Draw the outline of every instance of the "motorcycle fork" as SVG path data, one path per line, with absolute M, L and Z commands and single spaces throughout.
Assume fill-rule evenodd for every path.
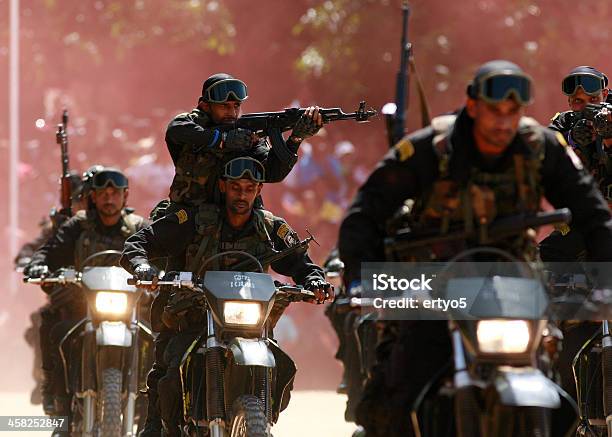
M 612 437 L 612 337 L 610 333 L 609 320 L 602 320 L 602 358 L 603 394 L 603 404 L 608 437 Z
M 135 418 L 135 407 L 138 389 L 139 370 L 140 366 L 139 359 L 140 346 L 139 341 L 137 320 L 134 308 L 131 325 L 132 337 L 131 353 L 127 357 L 127 391 L 127 398 L 123 416 L 124 434 L 125 437 L 132 437 Z
M 95 422 L 96 408 L 96 387 L 95 372 L 92 372 L 92 369 L 96 369 L 96 345 L 95 330 L 91 321 L 86 323 L 83 340 L 81 377 L 82 391 L 79 395 L 82 399 L 83 410 L 82 417 L 82 431 L 84 437 L 91 437 L 92 435 Z
M 252 367 L 253 383 L 253 394 L 262 402 L 267 419 L 270 424 L 272 421 L 272 411 L 271 406 L 272 392 L 271 394 L 273 375 L 273 369 L 266 367 Z M 266 326 L 263 333 L 263 339 L 268 340 L 268 327 Z
M 453 358 L 455 371 L 454 376 L 455 398 L 455 420 L 457 431 L 457 435 L 461 437 L 475 437 L 480 435 L 480 425 L 481 411 L 476 398 L 476 384 L 469 372 L 467 364 L 466 353 L 460 331 L 456 325 L 451 321 L 449 325 L 453 350 Z
M 207 318 L 207 332 L 205 360 L 206 384 L 206 400 L 210 437 L 225 437 L 225 407 L 224 384 L 224 349 L 222 344 L 217 340 L 214 323 L 211 311 L 206 312 Z

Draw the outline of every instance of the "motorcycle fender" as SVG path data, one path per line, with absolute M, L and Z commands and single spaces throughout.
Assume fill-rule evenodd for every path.
M 494 387 L 500 399 L 501 404 L 508 406 L 526 407 L 559 408 L 560 404 L 560 397 L 555 384 L 543 374 L 540 370 L 532 368 L 519 368 L 505 367 L 499 369 L 494 380 Z
M 96 331 L 96 343 L 100 346 L 110 346 L 131 347 L 132 343 L 132 334 L 124 322 L 112 322 L 104 321 L 106 322 L 101 322 Z
M 276 364 L 273 352 L 270 349 L 265 341 L 257 339 L 248 339 L 237 337 L 230 341 L 229 346 L 234 358 L 234 360 L 237 365 L 249 366 L 260 366 L 274 368 Z

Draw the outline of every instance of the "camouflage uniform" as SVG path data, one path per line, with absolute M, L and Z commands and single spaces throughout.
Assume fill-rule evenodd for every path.
M 433 120 L 431 126 L 404 137 L 382 160 L 359 191 L 340 229 L 339 250 L 345 266 L 345 284 L 360 282 L 360 266 L 362 262 L 385 260 L 384 239 L 389 233 L 388 225 L 393 216 L 409 199 L 413 201 L 409 222 L 415 232 L 432 228 L 444 233 L 453 222 L 478 231 L 476 240 L 453 244 L 435 244 L 412 254 L 411 259 L 445 259 L 468 247 L 478 246 L 484 241 L 527 259 L 534 256 L 534 241 L 525 233 L 491 243 L 484 227 L 479 227 L 479 223 L 488 223 L 496 217 L 537 210 L 542 193 L 556 207 L 568 207 L 572 210 L 574 227 L 588 238 L 590 253 L 601 260 L 612 259 L 612 225 L 608 208 L 589 175 L 580 169 L 580 162 L 561 136 L 541 127 L 531 120 L 523 119 L 518 133 L 502 155 L 493 159 L 480 154 L 474 145 L 473 122 L 464 109 L 457 115 Z M 397 421 L 397 417 L 406 417 L 414 400 L 422 388 L 449 360 L 451 349 L 446 323 L 434 321 L 391 322 L 387 327 L 387 337 L 379 344 L 376 363 L 357 412 L 357 422 L 365 426 L 368 436 L 388 436 L 411 435 L 409 420 Z
M 289 141 L 271 148 L 265 138 L 261 140 L 250 149 L 242 151 L 221 148 L 221 133 L 206 112 L 196 108 L 190 112 L 177 115 L 169 124 L 166 133 L 166 143 L 175 166 L 176 172 L 170 188 L 169 199 L 160 203 L 150 216 L 155 219 L 162 217 L 166 213 L 172 213 L 186 206 L 202 203 L 220 203 L 221 197 L 217 184 L 225 163 L 234 158 L 241 156 L 250 156 L 263 164 L 266 172 L 266 182 L 280 182 L 286 177 L 297 161 L 297 150 L 300 145 Z
M 120 220 L 116 225 L 110 226 L 103 225 L 95 209 L 78 211 L 75 215 L 58 228 L 57 232 L 41 247 L 34 254 L 28 267 L 39 265 L 47 265 L 51 272 L 63 267 L 73 266 L 78 269 L 82 268 L 83 263 L 88 256 L 96 252 L 112 249 L 121 251 L 126 238 L 145 226 L 148 222 L 143 218 L 135 214 L 129 214 L 124 211 Z M 42 367 L 48 381 L 54 381 L 56 385 L 63 385 L 63 378 L 57 354 L 57 345 L 67 330 L 77 321 L 84 317 L 86 310 L 86 303 L 81 294 L 72 293 L 66 301 L 52 301 L 49 310 L 53 309 L 53 316 L 43 317 L 40 329 L 40 343 L 42 354 Z M 107 265 L 113 260 L 109 256 L 96 258 L 90 265 Z M 65 389 L 61 387 L 55 387 L 51 389 L 57 393 L 65 393 Z
M 121 264 L 126 270 L 133 272 L 137 266 L 157 257 L 168 257 L 168 271 L 190 271 L 201 275 L 206 271 L 227 267 L 237 260 L 230 257 L 221 258 L 216 262 L 209 263 L 204 270 L 203 262 L 211 256 L 229 250 L 243 251 L 260 258 L 292 246 L 299 241 L 298 236 L 283 219 L 261 209 L 254 209 L 250 221 L 240 230 L 233 229 L 225 217 L 225 211 L 212 204 L 204 204 L 197 207 L 181 209 L 156 221 L 149 227 L 127 239 Z M 156 342 L 156 362 L 147 382 L 152 399 L 158 396 L 154 389 L 159 388 L 159 400 L 162 416 L 167 423 L 177 423 L 180 410 L 180 386 L 178 378 L 178 367 L 183 353 L 201 331 L 202 324 L 201 311 L 197 306 L 190 305 L 191 309 L 177 317 L 173 314 L 173 308 L 194 297 L 188 292 L 161 290 L 152 307 L 152 323 L 154 330 L 160 331 L 161 340 Z M 305 284 L 317 280 L 324 280 L 322 269 L 314 264 L 305 252 L 295 253 L 271 264 L 274 271 L 293 278 L 296 283 Z M 287 304 L 279 302 L 270 316 L 273 322 L 279 318 Z M 265 265 L 265 271 L 271 266 Z

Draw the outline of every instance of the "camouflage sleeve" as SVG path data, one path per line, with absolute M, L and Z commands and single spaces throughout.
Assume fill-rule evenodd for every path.
M 556 208 L 568 207 L 572 213 L 571 229 L 581 233 L 585 242 L 589 259 L 595 261 L 612 261 L 612 219 L 607 205 L 593 179 L 583 168 L 580 160 L 572 149 L 567 144 L 560 133 L 554 133 L 546 131 L 546 153 L 542 166 L 542 182 L 547 200 Z
M 45 244 L 34 253 L 30 265 L 47 265 L 52 272 L 62 267 L 74 266 L 75 262 L 74 255 L 76 243 L 82 231 L 80 222 L 82 218 L 75 216 L 63 223 L 58 229 L 56 233 L 47 240 Z
M 386 154 L 373 171 L 364 185 L 360 187 L 340 227 L 338 246 L 340 256 L 345 265 L 344 280 L 346 285 L 360 278 L 362 262 L 384 260 L 384 240 L 387 222 L 399 208 L 405 200 L 419 195 L 425 186 L 431 183 L 438 170 L 437 158 L 432 147 L 433 129 L 424 129 L 404 138 Z
M 290 147 L 288 142 L 283 141 L 282 138 L 278 140 L 283 142 L 284 145 L 279 144 L 276 149 L 271 148 L 266 137 L 252 148 L 250 156 L 261 162 L 264 166 L 266 174 L 266 182 L 273 183 L 282 181 L 291 171 L 297 160 L 297 148 Z M 278 153 L 278 147 L 283 148 L 285 153 Z
M 136 266 L 145 263 L 149 263 L 154 259 L 166 257 L 177 257 L 183 254 L 189 244 L 193 240 L 195 231 L 195 211 L 191 209 L 182 209 L 176 212 L 163 217 L 132 235 L 126 241 L 120 263 L 126 270 L 133 273 Z
M 16 267 L 24 267 L 31 261 L 33 254 L 47 242 L 51 235 L 44 229 L 39 236 L 35 239 L 23 245 L 14 259 L 14 263 Z
M 271 268 L 276 272 L 286 276 L 290 276 L 296 284 L 305 285 L 314 280 L 324 280 L 324 276 L 322 268 L 317 265 L 312 261 L 307 252 L 308 251 L 297 251 L 273 263 Z M 300 241 L 297 233 L 281 218 L 276 217 L 274 225 L 274 235 L 271 236 L 276 250 L 281 251 L 293 246 Z
M 179 160 L 181 151 L 184 145 L 191 145 L 195 151 L 199 151 L 204 152 L 218 149 L 222 139 L 221 131 L 212 127 L 203 127 L 194 120 L 193 114 L 187 113 L 176 116 L 169 124 L 167 128 L 165 138 L 169 152 L 175 165 Z

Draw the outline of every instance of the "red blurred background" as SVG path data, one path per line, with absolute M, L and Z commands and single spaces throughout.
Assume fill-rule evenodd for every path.
M 399 62 L 401 17 L 400 0 L 259 0 L 124 0 L 20 0 L 20 88 L 19 239 L 22 244 L 38 234 L 37 224 L 59 200 L 60 153 L 53 136 L 63 108 L 69 108 L 71 167 L 81 172 L 94 163 L 120 166 L 130 175 L 130 204 L 143 216 L 166 194 L 174 171 L 163 140 L 166 123 L 177 113 L 190 110 L 196 104 L 203 80 L 214 72 L 228 72 L 248 83 L 250 98 L 243 106 L 244 112 L 268 111 L 313 104 L 353 111 L 361 98 L 377 109 L 394 98 L 395 79 Z M 465 86 L 479 63 L 502 57 L 521 64 L 536 81 L 536 101 L 528 112 L 543 123 L 567 106 L 559 86 L 564 74 L 576 65 L 592 65 L 603 71 L 611 71 L 607 47 L 610 32 L 607 20 L 612 4 L 593 0 L 464 0 L 458 3 L 439 0 L 413 0 L 409 34 L 433 115 L 458 108 L 464 99 Z M 355 191 L 386 149 L 382 118 L 368 124 L 336 123 L 301 147 L 299 163 L 285 182 L 264 187 L 265 207 L 283 217 L 303 236 L 308 228 L 322 245 L 310 247 L 313 258 L 321 264 L 335 243 L 339 222 Z M 0 0 L 0 127 L 0 189 L 5 202 L 0 214 L 2 233 L 0 272 L 6 283 L 0 299 L 0 384 L 6 391 L 29 385 L 30 353 L 22 337 L 31 312 L 43 303 L 43 293 L 34 287 L 21 286 L 16 294 L 9 293 L 9 281 L 16 280 L 7 241 L 10 235 L 8 194 L 9 126 L 9 0 Z M 333 358 L 337 342 L 321 308 L 296 304 L 288 313 L 285 347 L 299 364 L 298 388 L 333 388 L 340 378 L 340 368 Z M 420 127 L 415 89 L 411 88 L 408 128 Z

